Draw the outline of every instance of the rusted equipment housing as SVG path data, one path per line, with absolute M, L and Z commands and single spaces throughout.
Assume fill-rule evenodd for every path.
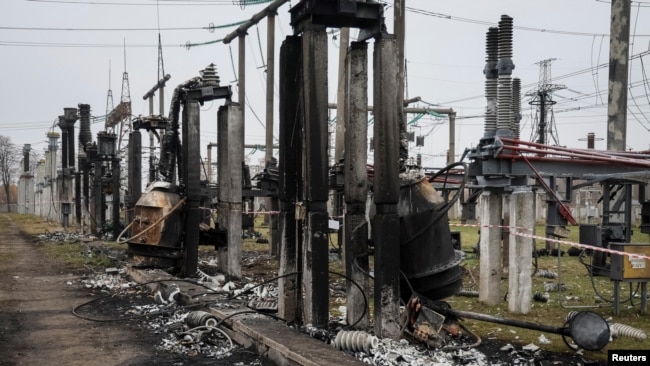
M 401 298 L 406 302 L 411 296 L 413 291 L 431 300 L 439 300 L 451 296 L 460 290 L 462 283 L 463 270 L 459 265 L 464 256 L 462 251 L 454 250 L 447 212 L 454 202 L 446 202 L 426 178 L 412 178 L 407 180 L 402 179 L 398 209 L 400 220 L 400 267 L 404 277 L 400 286 Z
M 167 268 L 168 267 L 178 267 L 177 261 L 182 258 L 181 246 L 183 230 L 181 203 L 181 198 L 177 187 L 168 182 L 155 182 L 147 187 L 136 204 L 135 208 L 134 221 L 132 225 L 130 238 L 127 242 L 130 254 L 138 266 Z

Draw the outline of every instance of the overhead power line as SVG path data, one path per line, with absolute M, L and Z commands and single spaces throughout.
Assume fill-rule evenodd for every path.
M 244 20 L 242 21 L 220 25 L 215 25 L 212 23 L 205 27 L 180 27 L 146 28 L 67 28 L 45 27 L 24 27 L 4 26 L 0 26 L 0 30 L 38 31 L 159 31 L 163 30 L 172 31 L 199 30 L 207 30 L 211 32 L 217 29 L 228 28 L 240 25 L 248 21 Z
M 475 24 L 490 26 L 497 26 L 497 23 L 493 22 L 467 18 L 454 16 L 446 14 L 433 12 L 428 10 L 410 7 L 406 6 L 406 10 L 410 12 L 433 17 L 450 20 Z M 532 27 L 520 26 L 515 25 L 514 28 L 520 30 L 529 31 L 576 36 L 587 36 L 591 37 L 596 36 L 605 36 L 609 37 L 609 34 L 595 33 L 581 32 L 549 29 Z M 650 37 L 650 34 L 637 34 L 636 37 Z
M 173 0 L 165 1 L 159 4 L 155 2 L 140 2 L 136 3 L 132 2 L 118 2 L 96 1 L 87 1 L 81 0 L 77 1 L 73 0 L 28 0 L 26 1 L 45 3 L 65 4 L 84 5 L 124 6 L 238 6 L 243 7 L 243 6 L 263 4 L 271 0 L 188 0 L 190 1 Z

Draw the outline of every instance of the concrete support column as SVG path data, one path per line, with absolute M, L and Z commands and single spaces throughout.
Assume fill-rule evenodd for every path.
M 447 159 L 447 165 L 451 164 L 455 162 L 456 149 L 455 145 L 456 135 L 455 137 L 456 127 L 456 122 L 455 124 L 456 117 L 456 113 L 449 113 L 449 147 Z
M 244 160 L 244 140 L 243 107 L 236 103 L 231 103 L 220 107 L 218 114 L 218 175 L 219 191 L 218 222 L 221 227 L 226 227 L 228 247 L 218 249 L 218 262 L 220 270 L 230 276 L 237 278 L 241 277 L 242 228 L 242 164 Z
M 136 204 L 142 193 L 142 135 L 140 131 L 136 130 L 131 133 L 129 137 L 128 156 L 128 193 L 125 204 L 126 210 L 126 225 L 130 224 L 133 220 L 135 215 L 134 210 Z
M 346 275 L 366 292 L 369 286 L 367 277 L 365 273 L 369 272 L 369 263 L 367 254 L 368 248 L 368 226 L 365 215 L 366 203 L 368 198 L 367 177 L 367 107 L 368 63 L 367 42 L 352 42 L 347 60 L 346 87 L 349 98 L 345 100 L 345 139 L 345 168 L 344 195 L 346 203 L 345 208 L 343 241 L 344 245 Z M 369 317 L 361 290 L 348 279 L 346 288 L 347 292 L 347 323 L 351 324 L 359 320 L 356 326 L 361 329 L 367 328 L 369 321 Z M 339 98 L 339 106 L 344 101 Z
M 299 64 L 302 46 L 300 37 L 290 36 L 283 42 L 280 51 L 279 75 L 280 85 L 279 126 L 279 189 L 280 213 L 279 217 L 280 245 L 280 263 L 279 276 L 285 276 L 278 279 L 278 315 L 286 321 L 301 321 L 301 274 L 292 274 L 300 271 L 301 261 L 298 255 L 302 250 L 302 241 L 301 236 L 297 235 L 297 226 L 295 209 L 297 198 L 299 178 L 302 174 L 302 166 L 299 162 L 299 158 L 302 154 L 302 118 L 299 87 L 301 71 Z
M 183 180 L 186 187 L 187 197 L 183 249 L 184 256 L 182 267 L 182 275 L 188 277 L 196 274 L 198 267 L 199 227 L 202 218 L 200 206 L 201 195 L 200 178 L 201 165 L 200 152 L 200 107 L 198 102 L 194 100 L 187 100 L 183 108 L 182 143 L 183 150 L 182 157 L 184 166 L 183 173 L 184 175 Z
M 120 213 L 120 192 L 121 170 L 121 166 L 119 157 L 114 157 L 111 163 L 112 171 L 112 229 L 113 241 L 118 237 L 122 230 L 121 228 Z
M 480 271 L 479 294 L 479 300 L 489 305 L 497 305 L 501 300 L 501 288 L 500 284 L 501 276 L 501 238 L 502 232 L 500 227 L 502 223 L 502 193 L 498 191 L 484 191 L 481 195 L 479 203 L 481 225 L 480 232 Z
M 509 224 L 511 221 L 511 206 L 510 204 L 511 198 L 510 194 L 503 194 L 502 215 L 502 225 L 505 226 L 501 228 L 502 248 L 502 273 L 507 274 L 509 271 L 509 254 L 510 232 Z
M 397 58 L 398 44 L 393 36 L 388 35 L 375 41 L 373 61 L 374 69 L 374 113 L 375 117 L 374 132 L 374 159 L 375 163 L 374 182 L 374 200 L 377 208 L 372 227 L 375 246 L 375 279 L 374 299 L 375 332 L 377 336 L 397 338 L 401 326 L 399 318 L 400 292 L 399 286 L 400 272 L 399 223 L 397 204 L 399 199 L 400 139 L 400 120 L 403 98 L 398 92 L 399 67 Z
M 510 224 L 511 228 L 510 235 L 509 280 L 508 295 L 508 310 L 513 313 L 521 314 L 525 314 L 529 312 L 531 308 L 532 290 L 532 261 L 533 239 L 516 234 L 528 228 L 527 234 L 531 234 L 535 225 L 534 218 L 534 210 L 531 209 L 531 205 L 534 201 L 533 192 L 529 187 L 523 188 L 516 188 L 511 195 L 510 204 Z
M 102 178 L 104 174 L 102 161 L 95 161 L 94 164 L 93 190 L 94 204 L 94 233 L 97 234 L 103 229 L 103 225 L 105 220 L 105 196 L 103 191 L 102 182 Z
M 612 0 L 611 5 L 610 53 L 609 62 L 609 75 L 608 92 L 607 149 L 615 151 L 626 151 L 627 106 L 629 55 L 630 19 L 631 9 L 631 0 Z
M 267 16 L 267 48 L 266 71 L 266 124 L 265 147 L 265 164 L 273 159 L 273 148 L 274 144 L 273 140 L 274 126 L 274 91 L 275 69 L 275 12 L 269 12 Z M 273 215 L 264 215 L 264 222 L 269 225 L 270 254 L 276 257 L 280 255 L 279 249 L 278 220 L 277 216 Z M 277 199 L 269 197 L 265 197 L 266 208 L 272 211 L 276 211 L 278 204 Z
M 304 227 L 303 269 L 304 301 L 304 321 L 316 327 L 327 328 L 329 323 L 328 226 L 329 215 L 327 211 L 328 191 L 328 133 L 327 129 L 328 113 L 327 57 L 323 57 L 327 52 L 328 39 L 324 26 L 310 26 L 302 35 L 302 84 L 304 111 L 304 147 L 303 162 L 304 200 L 306 204 L 306 211 Z

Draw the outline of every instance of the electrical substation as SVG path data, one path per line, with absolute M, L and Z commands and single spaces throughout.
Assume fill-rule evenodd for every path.
M 179 70 L 174 73 L 191 77 L 174 88 L 166 116 L 163 94 L 174 78 L 164 73 L 160 47 L 158 80 L 142 99 L 149 101 L 149 116 L 132 116 L 126 71 L 120 104 L 111 110 L 104 129 L 93 138 L 90 132 L 91 107 L 87 104 L 65 109 L 57 124 L 61 131 L 49 131 L 46 155 L 33 173 L 26 162 L 20 180 L 22 195 L 35 204 L 32 213 L 61 221 L 64 227 L 126 244 L 133 271 L 154 268 L 186 280 L 198 277 L 199 245 L 214 248 L 218 270 L 229 279 L 242 278 L 242 232 L 255 226 L 250 207 L 262 199 L 273 214 L 269 216 L 269 252 L 279 260 L 277 296 L 272 307 L 274 317 L 293 323 L 330 331 L 329 267 L 331 221 L 338 221 L 345 275 L 346 324 L 380 338 L 408 338 L 435 348 L 445 320 L 473 319 L 563 335 L 585 350 L 601 350 L 610 339 L 610 328 L 603 317 L 589 310 L 576 313 L 560 327 L 455 310 L 444 301 L 462 290 L 465 254 L 460 247 L 460 236 L 450 225 L 450 215 L 457 207 L 462 224 L 476 224 L 481 235 L 476 250 L 480 255 L 479 301 L 493 306 L 502 301 L 502 273 L 508 272 L 507 312 L 518 315 L 529 313 L 534 296 L 531 279 L 535 271 L 536 241 L 546 242 L 546 250 L 559 252 L 570 230 L 579 230 L 580 243 L 572 246 L 590 276 L 610 278 L 614 293 L 613 314 L 618 315 L 622 283 L 639 283 L 641 314 L 647 314 L 650 244 L 632 243 L 633 222 L 641 221 L 640 231 L 650 235 L 650 201 L 647 196 L 650 176 L 650 152 L 625 151 L 624 116 L 614 105 L 625 105 L 622 94 L 610 96 L 608 150 L 594 150 L 594 134 L 588 136 L 588 149 L 559 147 L 550 120 L 552 93 L 563 86 L 550 83 L 550 59 L 542 61 L 539 87 L 526 94 L 540 113 L 531 142 L 520 136 L 522 89 L 515 72 L 514 19 L 504 14 L 485 34 L 485 119 L 483 137 L 456 162 L 454 136 L 456 112 L 450 108 L 410 108 L 404 97 L 404 17 L 396 19 L 395 34 L 386 33 L 383 3 L 373 1 L 333 0 L 301 0 L 290 7 L 292 34 L 283 39 L 277 64 L 279 85 L 279 142 L 273 142 L 273 83 L 276 65 L 273 52 L 268 54 L 267 73 L 272 89 L 268 92 L 265 169 L 252 177 L 245 160 L 245 41 L 247 29 L 265 19 L 273 30 L 277 10 L 289 0 L 276 0 L 222 40 L 226 43 L 239 40 L 238 94 L 221 82 L 216 65 L 207 63 L 204 70 Z M 427 171 L 408 149 L 407 114 L 432 112 L 448 117 L 450 140 L 448 166 Z M 344 85 L 338 85 L 338 104 L 328 102 L 328 29 L 358 29 L 359 36 L 342 51 Z M 200 105 L 214 101 L 221 103 L 216 119 L 217 141 L 201 141 Z M 599 192 L 589 203 L 588 223 L 580 219 L 571 205 L 582 192 Z M 333 150 L 328 141 L 328 109 L 336 107 L 340 125 Z M 610 81 L 625 77 L 627 72 L 618 55 L 611 54 Z M 540 201 L 544 201 L 545 236 L 534 233 Z M 626 31 L 612 24 L 612 38 L 627 46 Z M 372 139 L 369 145 L 369 111 L 373 115 Z M 201 146 L 208 146 L 207 165 L 201 155 Z M 159 113 L 154 112 L 154 95 L 159 94 Z M 29 160 L 30 145 L 23 148 L 25 162 Z M 273 50 L 274 32 L 269 31 L 269 48 Z M 80 120 L 77 143 L 75 143 L 75 121 Z M 141 162 L 148 148 L 149 166 Z M 374 155 L 374 164 L 368 165 L 369 149 Z M 337 152 L 332 166 L 329 150 Z M 211 180 L 215 165 L 217 181 Z

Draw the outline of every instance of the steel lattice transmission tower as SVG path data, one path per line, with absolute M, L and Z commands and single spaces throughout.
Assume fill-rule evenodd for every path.
M 123 112 L 122 117 L 120 123 L 120 132 L 118 142 L 118 148 L 120 152 L 122 149 L 122 142 L 125 135 L 128 136 L 131 129 L 131 101 L 129 80 L 128 73 L 126 70 L 126 47 L 124 50 L 124 70 L 122 80 L 122 89 L 121 94 L 120 103 L 123 107 Z
M 566 86 L 561 84 L 551 84 L 551 65 L 555 58 L 550 58 L 535 63 L 540 66 L 539 75 L 539 80 L 537 88 L 526 93 L 526 95 L 532 98 L 528 104 L 537 106 L 536 114 L 533 123 L 530 140 L 542 144 L 548 144 L 551 140 L 556 146 L 560 145 L 552 107 L 556 102 L 552 100 L 552 93 L 558 90 L 566 89 Z
M 161 35 L 162 34 L 158 33 L 158 80 L 162 80 L 163 79 L 165 75 L 164 71 L 163 52 L 162 53 Z
M 113 93 L 111 87 L 111 65 L 109 60 L 109 86 L 107 94 L 106 106 L 105 115 L 105 120 L 106 120 L 105 125 L 106 127 L 106 122 L 107 122 L 110 115 L 114 108 Z

